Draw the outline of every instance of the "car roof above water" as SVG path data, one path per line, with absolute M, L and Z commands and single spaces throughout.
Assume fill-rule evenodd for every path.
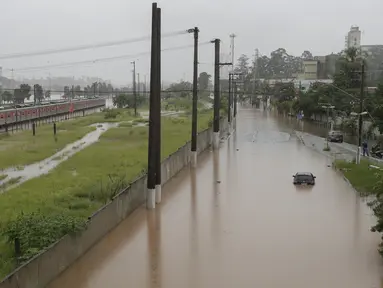
M 297 172 L 296 175 L 299 176 L 312 176 L 312 173 L 308 172 Z

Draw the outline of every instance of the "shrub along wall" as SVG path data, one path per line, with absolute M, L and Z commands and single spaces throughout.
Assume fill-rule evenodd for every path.
M 0 288 L 17 288 L 26 287 L 31 288 L 44 287 L 90 249 L 95 244 L 111 230 L 136 209 L 145 203 L 146 197 L 146 189 L 147 177 L 146 175 L 139 178 L 127 188 L 114 197 L 112 201 L 100 209 L 90 217 L 85 230 L 72 235 L 67 235 L 44 251 L 17 269 L 0 283 Z M 164 184 L 173 177 L 190 162 L 190 141 L 162 162 L 162 183 Z M 198 134 L 198 154 L 207 149 L 212 143 L 213 130 L 210 128 Z M 225 119 L 220 122 L 221 132 L 221 137 L 226 136 L 228 125 Z

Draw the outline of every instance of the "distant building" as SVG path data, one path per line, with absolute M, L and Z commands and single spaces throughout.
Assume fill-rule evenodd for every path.
M 372 51 L 379 51 L 381 54 L 383 51 L 383 45 L 361 45 L 361 51 L 367 53 L 367 54 L 371 54 Z
M 357 48 L 358 50 L 361 46 L 361 31 L 360 31 L 358 26 L 352 26 L 346 37 L 345 45 L 345 49 L 347 49 L 353 47 Z
M 340 57 L 340 55 L 331 53 L 333 54 L 326 55 L 325 58 L 325 73 L 326 77 L 324 78 L 330 78 L 335 74 L 336 70 L 336 64 L 338 60 Z
M 319 60 L 304 60 L 303 63 L 303 79 L 306 80 L 314 80 L 318 79 Z
M 328 78 L 328 76 L 326 72 L 326 67 L 327 63 L 326 60 L 326 56 L 316 56 L 315 55 L 314 60 L 318 60 L 317 79 L 324 79 Z

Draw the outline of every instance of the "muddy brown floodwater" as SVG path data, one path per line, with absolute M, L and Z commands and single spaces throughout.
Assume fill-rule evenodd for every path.
M 50 285 L 51 288 L 77 287 L 87 288 L 118 287 L 151 288 L 155 287 L 174 288 L 250 287 L 319 288 L 381 288 L 383 262 L 378 254 L 379 235 L 368 231 L 375 220 L 363 200 L 329 167 L 327 159 L 314 151 L 301 145 L 291 133 L 291 129 L 268 112 L 242 108 L 238 117 L 237 131 L 218 151 L 205 153 L 200 157 L 197 170 L 185 169 L 163 188 L 164 196 L 163 202 L 153 211 L 148 211 L 143 207 L 137 210 Z M 292 183 L 292 175 L 298 171 L 309 171 L 317 175 L 317 184 L 313 187 L 295 187 Z

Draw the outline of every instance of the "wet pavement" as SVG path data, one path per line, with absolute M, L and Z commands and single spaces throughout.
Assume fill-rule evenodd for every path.
M 311 148 L 324 155 L 328 157 L 333 161 L 334 160 L 343 159 L 341 160 L 351 161 L 355 160 L 357 151 L 357 146 L 346 142 L 340 143 L 328 142 L 328 146 L 330 147 L 330 151 L 327 152 L 323 150 L 327 145 L 326 138 L 320 137 L 307 133 L 299 131 L 295 131 L 296 135 L 301 141 L 305 146 Z M 363 156 L 364 159 L 368 159 L 370 162 L 374 162 L 378 164 L 383 164 L 383 159 L 374 158 L 374 157 Z
M 109 287 L 172 288 L 187 287 L 194 288 L 229 287 L 340 288 L 382 288 L 383 262 L 378 253 L 379 235 L 368 231 L 375 220 L 365 203 L 328 164 L 327 158 L 313 150 L 305 147 L 295 135 L 291 126 L 267 112 L 241 108 L 237 123 L 237 131 L 224 143 L 219 151 L 206 152 L 199 158 L 198 169 L 186 168 L 163 187 L 164 201 L 151 212 L 142 207 L 137 210 L 50 285 L 51 288 L 75 287 L 89 288 Z M 295 187 L 292 183 L 292 175 L 298 171 L 309 171 L 317 175 L 317 184 L 313 187 Z

